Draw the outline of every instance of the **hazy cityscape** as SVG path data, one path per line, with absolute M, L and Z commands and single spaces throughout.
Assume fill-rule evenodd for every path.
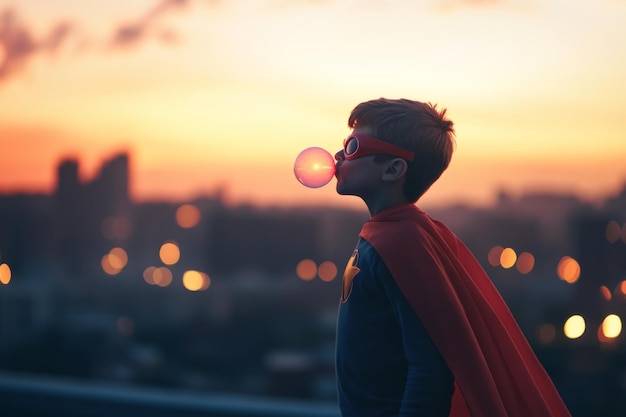
M 129 195 L 128 155 L 118 154 L 104 163 L 94 180 L 80 182 L 78 160 L 60 161 L 54 193 L 0 195 L 0 372 L 68 377 L 88 382 L 104 381 L 136 386 L 150 386 L 204 393 L 227 393 L 333 404 L 336 400 L 334 372 L 334 331 L 343 269 L 368 212 L 326 207 L 270 208 L 226 204 L 220 191 L 188 201 L 134 202 Z M 432 216 L 447 223 L 466 243 L 495 282 L 574 416 L 623 416 L 626 412 L 626 354 L 622 324 L 626 316 L 626 184 L 621 192 L 594 205 L 575 196 L 542 192 L 513 197 L 502 191 L 493 207 L 456 206 L 425 208 Z

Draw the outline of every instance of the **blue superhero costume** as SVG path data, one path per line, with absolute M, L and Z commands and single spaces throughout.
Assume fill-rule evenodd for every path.
M 433 344 L 419 319 L 399 288 L 379 255 L 365 239 L 359 239 L 357 247 L 349 261 L 344 274 L 344 287 L 338 321 L 337 354 L 337 370 L 339 401 L 343 416 L 448 416 L 454 385 L 452 376 L 439 352 Z

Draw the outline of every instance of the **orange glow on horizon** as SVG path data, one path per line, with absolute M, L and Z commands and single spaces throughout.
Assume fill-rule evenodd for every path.
M 177 162 L 168 155 L 153 155 L 146 162 L 141 150 L 131 153 L 130 184 L 131 197 L 136 201 L 163 200 L 177 202 L 203 195 L 214 195 L 216 190 L 223 191 L 228 204 L 250 203 L 258 206 L 277 205 L 293 206 L 312 205 L 326 205 L 364 209 L 362 201 L 356 197 L 340 196 L 335 192 L 334 179 L 328 184 L 318 189 L 310 189 L 299 183 L 293 173 L 293 160 L 288 155 L 281 159 L 273 159 L 268 165 L 235 163 L 234 167 L 228 167 L 220 160 L 208 166 L 200 161 L 185 160 L 183 154 Z M 533 185 L 543 183 L 541 171 L 555 179 L 553 171 L 562 169 L 563 186 L 558 181 L 548 188 L 556 192 L 573 192 L 589 200 L 616 194 L 626 182 L 626 171 L 622 178 L 607 168 L 621 164 L 616 161 L 599 161 L 593 175 L 586 171 L 585 177 L 573 178 L 566 167 L 553 167 L 535 168 L 537 164 L 530 159 L 520 158 L 514 160 L 506 158 L 476 161 L 466 155 L 454 155 L 450 168 L 422 199 L 422 206 L 436 206 L 461 202 L 482 205 L 492 204 L 498 191 L 505 185 L 507 190 L 514 194 L 526 190 Z M 43 149 L 35 154 L 12 150 L 10 143 L 3 147 L 13 159 L 7 164 L 0 164 L 0 194 L 20 192 L 52 193 L 56 186 L 56 167 L 59 159 L 50 158 L 50 154 L 56 154 L 59 158 L 68 153 L 61 146 L 46 152 L 47 144 L 32 144 L 34 148 Z M 103 226 L 103 233 L 107 239 L 128 237 L 128 223 L 121 219 L 109 219 Z M 90 171 L 87 179 L 93 178 L 103 160 L 113 152 L 94 148 L 83 151 L 89 155 L 89 167 L 80 171 Z M 474 188 L 475 183 L 485 184 L 479 189 Z M 499 173 L 497 177 L 492 176 L 494 171 Z M 0 136 L 2 128 L 0 119 Z M 17 166 L 16 159 L 21 161 Z

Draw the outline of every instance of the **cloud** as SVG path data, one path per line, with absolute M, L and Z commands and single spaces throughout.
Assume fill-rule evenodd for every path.
M 30 29 L 19 20 L 15 11 L 9 7 L 0 12 L 0 82 L 23 71 L 31 58 L 38 54 L 53 54 L 63 46 L 75 31 L 73 24 L 69 22 L 63 21 L 54 25 L 47 35 L 37 39 L 32 33 Z
M 178 38 L 176 32 L 171 29 L 164 29 L 159 27 L 159 21 L 165 16 L 171 13 L 188 8 L 191 4 L 193 0 L 160 0 L 162 1 L 146 13 L 143 17 L 131 22 L 120 24 L 114 31 L 109 42 L 109 46 L 113 48 L 127 48 L 136 46 L 142 43 L 149 38 L 155 37 L 160 40 L 169 43 L 175 42 Z
M 70 21 L 66 20 L 56 22 L 44 36 L 36 36 L 32 28 L 20 20 L 14 8 L 8 7 L 0 11 L 0 84 L 12 77 L 18 76 L 27 68 L 29 63 L 34 57 L 44 54 L 53 54 L 70 42 L 75 42 L 79 49 L 94 48 L 102 45 L 108 50 L 117 50 L 131 48 L 153 39 L 165 44 L 173 44 L 179 42 L 180 36 L 175 30 L 162 25 L 164 18 L 172 13 L 189 8 L 195 2 L 211 8 L 215 8 L 221 5 L 221 0 L 161 0 L 140 18 L 116 25 L 111 34 L 103 40 L 95 41 L 80 31 L 77 25 Z

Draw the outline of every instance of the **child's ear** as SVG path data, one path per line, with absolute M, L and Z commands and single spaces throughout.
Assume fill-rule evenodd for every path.
M 407 161 L 401 158 L 394 158 L 390 160 L 383 172 L 382 179 L 383 181 L 390 182 L 396 181 L 402 179 L 405 175 L 407 171 L 408 167 Z

